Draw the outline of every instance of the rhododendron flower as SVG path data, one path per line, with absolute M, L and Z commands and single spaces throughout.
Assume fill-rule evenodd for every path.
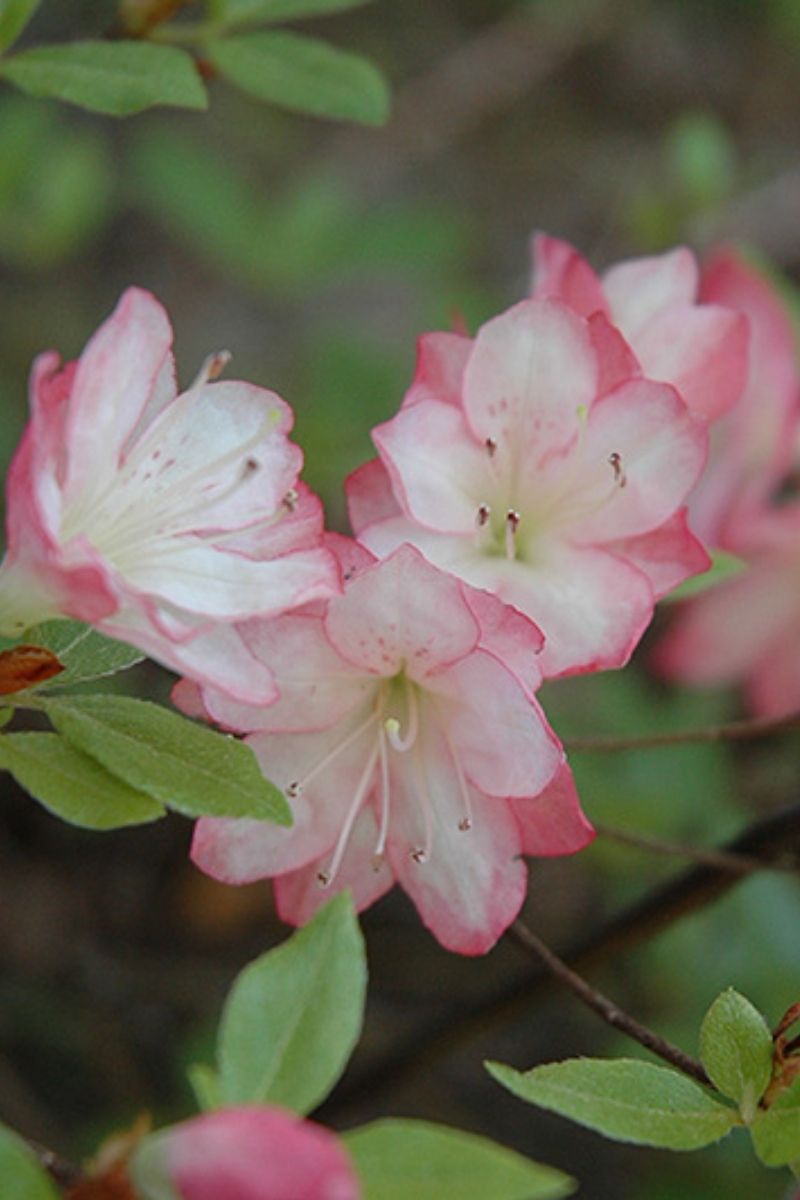
M 225 882 L 242 883 L 273 876 L 279 913 L 291 923 L 304 923 L 332 892 L 350 887 L 361 910 L 399 882 L 416 905 L 424 922 L 444 946 L 469 955 L 487 951 L 518 913 L 526 892 L 526 870 L 520 854 L 568 854 L 589 842 L 593 832 L 581 812 L 563 753 L 532 694 L 540 679 L 536 658 L 542 643 L 540 632 L 520 614 L 431 566 L 414 548 L 405 545 L 381 563 L 349 539 L 330 539 L 344 560 L 345 595 L 272 620 L 246 622 L 241 633 L 251 652 L 275 672 L 281 698 L 269 708 L 237 705 L 207 687 L 202 694 L 202 712 L 227 727 L 245 732 L 267 775 L 287 791 L 295 820 L 290 830 L 250 820 L 200 819 L 196 828 L 192 858 L 204 871 Z M 179 684 L 175 699 L 197 713 L 199 691 Z
M 707 436 L 672 386 L 642 379 L 622 338 L 600 312 L 587 319 L 557 300 L 526 300 L 484 325 L 473 340 L 451 334 L 433 334 L 421 340 L 416 376 L 401 412 L 372 433 L 381 458 L 356 472 L 348 482 L 351 521 L 360 539 L 381 557 L 405 541 L 415 544 L 432 562 L 501 597 L 538 623 L 546 638 L 540 662 L 546 677 L 624 664 L 651 618 L 656 599 L 688 576 L 708 566 L 708 556 L 687 529 L 681 506 L 703 466 Z
M 700 297 L 734 308 L 748 318 L 750 330 L 749 370 L 746 387 L 739 401 L 712 429 L 708 464 L 689 501 L 691 527 L 708 545 L 727 546 L 725 530 L 740 518 L 763 507 L 791 468 L 800 420 L 800 374 L 797 361 L 797 345 L 791 320 L 773 283 L 732 249 L 725 248 L 713 254 L 703 268 Z
M 131 1176 L 141 1200 L 359 1200 L 362 1194 L 354 1167 L 340 1141 L 325 1128 L 281 1108 L 252 1106 L 215 1110 L 161 1131 L 143 1141 L 132 1161 Z
M 655 652 L 655 665 L 663 673 L 682 682 L 697 685 L 719 685 L 744 682 L 749 706 L 758 716 L 777 717 L 800 711 L 800 499 L 792 503 L 742 519 L 729 539 L 730 548 L 748 562 L 748 570 L 686 602 Z
M 698 303 L 699 273 L 695 257 L 683 246 L 661 255 L 631 259 L 612 266 L 601 279 L 569 243 L 540 234 L 533 239 L 534 264 L 532 294 L 537 297 L 551 297 L 563 300 L 586 318 L 600 311 L 620 330 L 646 377 L 674 385 L 695 417 L 712 421 L 732 406 L 742 391 L 747 371 L 747 330 L 745 318 L 726 307 L 727 297 L 704 294 Z
M 274 692 L 269 673 L 248 654 L 232 624 L 257 613 L 268 615 L 338 589 L 335 565 L 320 544 L 322 520 L 316 499 L 295 486 L 303 455 L 288 439 L 292 412 L 277 395 L 242 382 L 211 382 L 224 364 L 224 355 L 210 360 L 189 391 L 177 396 L 169 321 L 161 305 L 147 292 L 132 288 L 89 342 L 79 361 L 60 368 L 56 353 L 44 353 L 34 364 L 31 391 L 32 416 L 8 476 L 7 555 L 0 569 L 0 633 L 16 635 L 35 622 L 62 615 L 85 621 L 138 647 L 169 666 L 222 687 L 247 700 L 268 700 Z

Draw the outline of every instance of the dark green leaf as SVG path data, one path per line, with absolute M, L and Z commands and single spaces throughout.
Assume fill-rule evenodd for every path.
M 205 815 L 259 818 L 290 825 L 292 816 L 282 792 L 265 779 L 251 750 L 244 743 L 196 724 L 156 704 L 115 695 L 47 697 L 46 710 L 54 725 L 69 741 L 132 786 L 190 818 Z
M 190 56 L 180 49 L 144 42 L 122 41 L 85 41 L 61 45 L 43 46 L 24 51 L 0 63 L 0 74 L 30 95 L 58 99 L 113 116 L 128 116 L 158 105 L 166 105 L 192 109 L 207 108 L 207 98 L 204 86 Z
M 88 828 L 103 830 L 150 822 L 164 815 L 164 808 L 149 796 L 131 787 L 108 771 L 92 758 L 71 746 L 56 734 L 44 732 L 25 732 L 5 735 L 0 740 L 0 766 L 10 771 L 21 786 L 53 813 L 69 823 Z
M 710 1078 L 719 1091 L 736 1102 L 745 1121 L 749 1122 L 756 1113 L 758 1102 L 770 1081 L 772 1070 L 773 1041 L 765 1020 L 749 1001 L 731 988 L 722 993 L 713 1003 L 703 1021 L 700 1034 L 701 1059 Z
M 800 1163 L 800 1075 L 790 1087 L 778 1096 L 769 1109 L 757 1116 L 751 1127 L 754 1148 L 762 1162 L 769 1166 L 780 1166 Z
M 58 1194 L 55 1187 L 44 1170 L 39 1166 L 31 1152 L 22 1139 L 10 1131 L 7 1127 L 0 1125 L 0 1181 L 2 1181 L 2 1200 L 58 1200 Z
M 538 1106 L 558 1113 L 616 1140 L 677 1150 L 696 1149 L 719 1140 L 739 1121 L 736 1111 L 721 1104 L 689 1078 L 674 1071 L 637 1060 L 573 1059 L 519 1072 L 497 1063 L 486 1063 L 489 1073 L 517 1096 Z
M 141 651 L 122 642 L 103 636 L 90 627 L 79 622 L 68 620 L 52 620 L 31 628 L 24 634 L 24 641 L 51 649 L 66 669 L 46 684 L 61 686 L 106 677 L 142 661 L 145 657 Z
M 0 51 L 6 50 L 18 37 L 30 20 L 39 6 L 41 0 L 0 0 Z
M 367 978 L 363 940 L 349 894 L 341 894 L 319 911 L 311 922 L 276 949 L 270 951 L 243 969 L 234 984 L 226 1003 L 220 1025 L 218 1057 L 221 1098 L 224 1104 L 275 1103 L 305 1114 L 322 1101 L 339 1078 L 360 1035 Z
M 483 1137 L 427 1122 L 414 1120 L 382 1120 L 345 1134 L 343 1140 L 354 1161 L 364 1189 L 364 1200 L 473 1200 L 557 1200 L 575 1191 L 575 1182 L 558 1170 L 534 1162 Z
M 14 715 L 14 711 L 13 707 L 0 707 L 0 728 L 1 728 L 8 724 Z
M 383 124 L 388 117 L 389 105 L 388 87 L 381 73 L 370 63 L 361 57 L 338 49 L 318 40 L 287 32 L 257 32 L 252 34 L 209 41 L 205 48 L 208 59 L 222 76 L 255 98 L 295 110 L 333 119 L 344 119 L 374 125 Z
M 241 25 L 248 23 L 266 23 L 325 15 L 361 6 L 370 0 L 221 0 L 216 6 L 215 17 L 228 26 Z

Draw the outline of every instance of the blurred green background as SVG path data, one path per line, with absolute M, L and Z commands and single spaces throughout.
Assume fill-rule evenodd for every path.
M 303 29 L 374 59 L 393 82 L 393 118 L 384 129 L 364 129 L 284 114 L 212 81 L 209 113 L 150 112 L 122 123 L 0 89 L 0 459 L 7 464 L 25 419 L 27 373 L 33 356 L 51 347 L 73 357 L 131 282 L 152 289 L 172 315 L 181 379 L 188 384 L 208 352 L 224 348 L 234 355 L 228 374 L 273 388 L 293 405 L 310 485 L 322 494 L 332 526 L 346 529 L 341 480 L 370 454 L 369 428 L 393 413 L 411 376 L 416 334 L 463 320 L 469 328 L 526 293 L 529 237 L 534 228 L 569 238 L 597 265 L 686 241 L 700 251 L 722 239 L 745 240 L 793 275 L 800 266 L 800 7 L 796 0 L 446 0 L 377 1 Z M 265 887 L 226 889 L 199 876 L 185 861 L 190 827 L 176 818 L 133 832 L 93 835 L 61 826 L 6 783 L 0 841 L 0 1116 L 24 1132 L 77 1156 L 90 1151 L 99 1136 L 153 1105 L 159 1119 L 189 1110 L 183 1066 L 208 1052 L 218 1004 L 238 967 L 283 936 Z M 571 1053 L 637 1053 L 560 995 L 495 1025 L 380 1094 L 354 1094 L 329 1116 L 348 1126 L 383 1113 L 426 1116 L 483 1132 L 577 1175 L 585 1200 L 779 1200 L 789 1180 L 760 1168 L 735 1136 L 716 1150 L 681 1156 L 620 1147 L 516 1102 L 482 1073 L 484 1056 L 525 1067 Z M 593 977 L 623 1005 L 692 1052 L 701 1016 L 719 990 L 730 984 L 747 994 L 773 1024 L 800 992 L 800 930 L 797 876 L 764 872 L 642 949 L 618 956 Z M 596 822 L 710 847 L 798 797 L 798 741 L 787 738 L 759 745 L 691 747 L 574 759 L 584 805 Z M 482 961 L 459 960 L 434 944 L 403 897 L 392 895 L 365 916 L 373 973 L 367 1034 L 354 1068 L 367 1066 L 417 1029 L 513 984 L 528 968 L 520 950 L 505 944 Z M 561 948 L 686 864 L 601 839 L 577 860 L 533 864 L 527 916 L 542 935 Z M 647 676 L 647 644 L 625 673 L 548 686 L 542 701 L 561 736 L 688 728 L 739 715 L 737 696 L 678 694 Z M 115 23 L 114 3 L 45 0 L 24 38 L 32 44 L 101 34 Z M 155 667 L 132 672 L 129 686 L 166 697 L 168 680 Z

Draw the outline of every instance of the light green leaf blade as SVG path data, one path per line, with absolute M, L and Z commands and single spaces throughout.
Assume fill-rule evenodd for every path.
M 117 695 L 81 695 L 41 698 L 54 725 L 70 742 L 133 787 L 188 817 L 207 815 L 264 819 L 281 824 L 291 824 L 291 814 L 282 792 L 265 779 L 250 748 L 240 741 L 198 725 L 156 704 Z
M 0 728 L 2 728 L 10 722 L 14 714 L 14 707 L 0 707 Z
M 662 603 L 670 603 L 698 595 L 740 574 L 747 569 L 747 563 L 737 556 L 725 551 L 716 550 L 711 553 L 712 563 L 710 569 L 689 579 L 663 597 Z
M 91 757 L 74 748 L 57 734 L 46 732 L 23 732 L 4 735 L 0 741 L 0 767 L 9 770 L 20 785 L 51 812 L 65 821 L 84 828 L 106 830 L 151 822 L 165 815 L 164 808 L 150 796 L 138 791 L 108 771 Z
M 58 1200 L 58 1192 L 46 1173 L 38 1164 L 23 1140 L 6 1127 L 0 1124 L 0 1176 L 3 1200 Z
M 43 686 L 60 686 L 103 678 L 130 667 L 143 660 L 145 656 L 141 651 L 122 642 L 103 636 L 89 626 L 73 620 L 52 620 L 33 627 L 26 631 L 23 641 L 49 648 L 59 659 L 65 669 L 61 674 L 47 681 Z
M 212 1067 L 202 1063 L 195 1063 L 190 1065 L 187 1071 L 188 1079 L 200 1108 L 204 1110 L 211 1110 L 222 1107 L 222 1099 L 218 1073 Z
M 787 1090 L 778 1096 L 770 1108 L 756 1117 L 750 1129 L 756 1153 L 764 1164 L 770 1166 L 781 1166 L 800 1163 L 800 1075 Z
M 220 20 L 228 27 L 250 23 L 265 23 L 327 15 L 362 6 L 370 0 L 220 0 L 216 7 L 215 18 Z
M 769 1083 L 772 1071 L 773 1042 L 769 1029 L 763 1017 L 747 999 L 731 988 L 717 997 L 704 1018 L 700 1033 L 700 1048 L 701 1060 L 713 1083 L 721 1093 L 735 1101 L 739 1106 L 743 1118 L 747 1123 L 755 1116 L 758 1101 Z
M 674 1071 L 636 1060 L 571 1059 L 520 1072 L 498 1063 L 486 1063 L 489 1073 L 500 1083 L 522 1099 L 571 1119 L 615 1140 L 678 1150 L 696 1149 L 719 1140 L 739 1121 L 735 1110 L 721 1104 L 688 1078 Z
M 560 1171 L 534 1162 L 486 1138 L 424 1121 L 410 1120 L 381 1120 L 345 1134 L 343 1140 L 354 1161 L 364 1189 L 364 1200 L 459 1200 L 550 1200 L 558 1200 L 575 1192 L 576 1183 Z
M 218 1060 L 222 1102 L 226 1104 L 269 1103 L 284 1105 L 304 1115 L 325 1099 L 343 1071 L 361 1032 L 367 975 L 363 941 L 350 896 L 344 892 L 318 912 L 312 921 L 281 945 L 248 965 L 236 979 L 225 1005 L 219 1031 Z
M 31 95 L 58 99 L 98 112 L 113 116 L 129 116 L 154 106 L 164 105 L 192 109 L 207 108 L 207 98 L 204 86 L 190 56 L 178 48 L 137 41 L 84 41 L 67 44 L 35 47 L 0 62 L 0 75 Z
M 6 50 L 16 40 L 30 20 L 39 6 L 41 0 L 0 0 L 0 52 Z
M 256 98 L 294 110 L 332 119 L 350 120 L 371 125 L 384 124 L 389 113 L 389 90 L 381 73 L 367 60 L 318 40 L 287 32 L 257 32 L 251 34 L 208 41 L 205 47 L 206 56 L 222 77 Z

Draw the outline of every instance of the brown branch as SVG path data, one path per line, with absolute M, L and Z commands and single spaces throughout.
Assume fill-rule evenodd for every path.
M 31 1151 L 40 1165 L 60 1188 L 65 1189 L 74 1187 L 85 1180 L 85 1174 L 80 1167 L 65 1159 L 37 1141 L 23 1136 L 24 1142 Z
M 639 832 L 625 830 L 594 822 L 596 833 L 600 836 L 627 846 L 666 856 L 681 857 L 711 866 L 718 870 L 744 876 L 767 870 L 797 874 L 800 870 L 800 856 L 787 854 L 767 860 L 747 855 L 735 854 L 719 849 L 698 847 L 675 842 Z
M 758 718 L 687 730 L 629 737 L 590 737 L 565 739 L 563 744 L 566 750 L 573 753 L 594 752 L 615 752 L 642 749 L 669 747 L 700 743 L 712 743 L 736 740 L 752 740 L 800 729 L 800 712 L 777 718 Z
M 511 927 L 510 932 L 518 943 L 535 954 L 545 965 L 549 972 L 569 989 L 588 1007 L 614 1028 L 619 1030 L 662 1059 L 703 1085 L 711 1085 L 710 1080 L 701 1063 L 636 1020 L 565 964 L 521 919 L 517 919 Z
M 338 1115 L 365 1096 L 373 1098 L 430 1066 L 495 1027 L 514 1018 L 552 989 L 553 977 L 541 967 L 497 988 L 495 992 L 470 1004 L 461 1001 L 453 1009 L 396 1042 L 390 1052 L 368 1064 L 336 1093 L 323 1109 L 323 1119 L 334 1113 Z M 735 887 L 743 877 L 702 863 L 656 889 L 574 944 L 564 957 L 573 969 L 585 972 L 651 939 L 684 917 L 705 907 Z M 767 860 L 800 853 L 800 802 L 758 821 L 720 849 L 727 853 L 751 855 Z

